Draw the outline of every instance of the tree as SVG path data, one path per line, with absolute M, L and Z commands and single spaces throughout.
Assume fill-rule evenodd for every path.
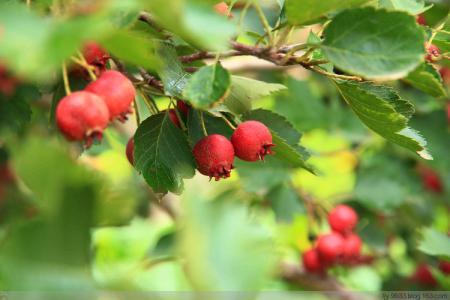
M 288 0 L 247 1 L 187 0 L 73 1 L 11 0 L 0 4 L 0 188 L 0 289 L 5 290 L 107 290 L 182 291 L 227 290 L 231 291 L 296 290 L 338 291 L 343 298 L 357 298 L 349 290 L 448 290 L 450 169 L 448 128 L 449 124 L 450 6 L 445 1 L 373 0 L 334 1 Z

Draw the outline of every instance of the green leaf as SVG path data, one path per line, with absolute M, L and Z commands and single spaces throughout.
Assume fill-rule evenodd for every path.
M 442 54 L 443 53 L 450 52 L 450 40 L 433 39 L 433 44 L 439 48 Z
M 183 195 L 182 202 L 184 206 L 183 215 L 180 221 L 184 224 L 183 229 L 180 233 L 180 249 L 185 260 L 186 270 L 190 279 L 198 290 L 231 291 L 253 291 L 262 289 L 267 281 L 271 278 L 275 260 L 274 259 L 275 250 L 268 227 L 254 214 L 249 218 L 249 212 L 246 205 L 238 200 L 237 196 L 228 194 L 212 198 L 204 193 L 204 184 L 198 185 L 192 180 Z
M 272 189 L 266 197 L 270 202 L 273 210 L 278 220 L 286 222 L 292 222 L 298 214 L 299 215 L 304 214 L 306 210 L 302 201 L 294 189 L 286 184 L 281 184 Z
M 183 186 L 183 178 L 189 178 L 195 175 L 195 165 L 191 150 L 185 137 L 182 131 L 172 123 L 167 113 L 160 113 L 150 117 L 143 121 L 137 130 L 134 138 L 135 144 L 135 168 L 142 173 L 147 182 L 155 191 L 164 193 L 168 191 L 176 193 L 181 193 Z
M 102 44 L 110 53 L 126 62 L 149 69 L 158 69 L 159 64 L 154 54 L 154 45 L 151 39 L 148 38 L 143 35 L 136 32 L 126 31 L 116 31 L 106 39 L 102 41 Z
M 426 142 L 418 133 L 407 126 L 412 110 L 411 106 L 406 100 L 401 100 L 391 88 L 384 86 L 373 85 L 369 83 L 360 84 L 346 81 L 338 81 L 336 84 L 342 96 L 352 109 L 365 125 L 388 140 L 415 152 L 424 159 L 433 159 L 425 148 Z
M 206 130 L 209 135 L 214 134 L 219 134 L 224 136 L 229 139 L 232 135 L 233 131 L 225 122 L 222 118 L 213 116 L 212 114 L 203 111 L 203 117 L 205 125 Z M 191 145 L 194 145 L 201 139 L 205 136 L 203 130 L 201 122 L 200 111 L 194 109 L 190 109 L 187 123 L 189 139 Z
M 184 71 L 183 66 L 179 60 L 177 54 L 176 49 L 172 46 L 165 43 L 161 43 L 158 47 L 158 52 L 159 56 L 162 61 L 162 66 L 158 73 L 161 78 L 163 82 L 165 93 L 170 96 L 181 97 L 184 90 L 189 80 L 192 75 Z
M 229 46 L 229 40 L 236 34 L 236 25 L 231 22 L 225 17 L 214 13 L 213 6 L 203 3 L 181 0 L 172 0 L 168 2 L 163 0 L 154 0 L 145 2 L 159 24 L 166 29 L 180 37 L 187 42 L 199 48 L 208 50 L 219 51 L 226 50 Z
M 224 101 L 224 105 L 232 112 L 236 114 L 242 114 L 251 110 L 252 106 L 252 102 L 261 98 L 269 95 L 276 92 L 287 89 L 284 85 L 264 82 L 245 77 L 237 76 L 232 75 L 231 78 L 231 87 L 230 92 Z
M 213 65 L 202 67 L 191 77 L 183 93 L 184 95 L 194 107 L 205 108 L 203 109 L 213 106 L 224 99 L 229 90 L 230 84 L 230 75 L 228 71 L 222 67 L 220 63 L 218 63 Z
M 273 142 L 276 146 L 274 147 L 275 155 L 274 157 L 285 163 L 290 167 L 300 167 L 314 173 L 311 167 L 306 162 L 309 156 L 309 155 L 305 149 L 299 145 L 301 134 L 293 128 L 293 127 L 285 118 L 270 111 L 261 109 L 257 109 L 249 112 L 242 117 L 246 120 L 256 120 L 265 124 L 272 132 Z
M 431 228 L 425 228 L 422 232 L 422 238 L 418 246 L 418 250 L 419 250 L 429 255 L 438 256 L 443 256 L 450 257 L 450 237 L 446 234 L 441 233 Z
M 429 8 L 430 7 L 425 7 L 425 1 L 421 0 L 381 0 L 379 1 L 380 7 L 390 10 L 404 11 L 414 15 L 420 14 Z
M 423 31 L 416 23 L 414 17 L 406 13 L 382 10 L 376 10 L 372 8 L 362 8 L 343 11 L 338 14 L 324 31 L 325 38 L 321 47 L 326 57 L 337 67 L 351 74 L 359 75 L 366 78 L 379 80 L 396 79 L 404 77 L 411 71 L 416 68 L 423 59 L 424 51 L 424 36 Z
M 371 0 L 346 0 L 348 1 L 334 0 L 321 1 L 311 0 L 286 0 L 285 6 L 287 15 L 288 22 L 292 24 L 304 24 L 315 20 L 329 13 L 347 8 L 359 6 L 366 3 Z
M 422 64 L 412 72 L 406 77 L 404 79 L 406 82 L 420 90 L 433 96 L 434 97 L 441 97 L 446 96 L 446 91 L 443 85 L 442 79 L 439 73 L 432 65 L 428 64 Z
M 31 94 L 31 89 L 23 86 L 18 88 L 13 96 L 9 97 L 5 96 L 0 91 L 0 132 L 4 129 L 9 129 L 15 131 L 19 130 L 23 128 L 24 124 L 31 120 L 31 110 L 29 104 L 27 100 L 32 100 L 29 98 L 36 98 L 39 96 Z

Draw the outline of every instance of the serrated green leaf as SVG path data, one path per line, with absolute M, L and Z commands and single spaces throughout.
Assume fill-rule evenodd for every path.
M 419 14 L 423 12 L 428 9 L 426 8 L 424 0 L 381 0 L 379 1 L 380 7 L 385 8 L 389 10 L 393 10 L 404 11 L 409 13 L 413 15 L 415 15 Z
M 380 80 L 397 79 L 405 76 L 423 61 L 424 51 L 424 36 L 423 31 L 416 23 L 414 17 L 402 12 L 379 10 L 372 8 L 361 8 L 344 11 L 336 16 L 330 24 L 324 31 L 324 40 L 321 47 L 326 57 L 337 67 L 351 74 L 359 75 L 366 78 Z
M 422 64 L 412 72 L 408 76 L 404 78 L 405 81 L 418 89 L 435 97 L 441 97 L 446 96 L 446 91 L 443 85 L 442 79 L 439 73 L 432 65 L 428 64 Z
M 353 7 L 359 6 L 366 3 L 371 0 L 346 0 L 348 1 L 334 0 L 321 1 L 313 0 L 287 0 L 285 4 L 288 22 L 292 24 L 304 24 L 315 20 L 329 13 L 343 9 Z
M 418 133 L 407 126 L 410 113 L 410 105 L 403 101 L 393 98 L 393 90 L 387 87 L 381 86 L 375 86 L 368 83 L 361 84 L 345 81 L 340 81 L 335 83 L 343 97 L 352 109 L 365 125 L 388 140 L 415 152 L 425 159 L 433 159 L 426 149 L 426 142 Z
M 102 41 L 102 44 L 110 53 L 126 62 L 143 67 L 147 69 L 158 69 L 159 63 L 154 54 L 154 45 L 151 39 L 137 32 L 127 31 L 116 31 L 106 39 Z
M 181 130 L 174 125 L 170 119 L 167 113 L 159 113 L 159 114 L 151 116 L 141 123 L 137 130 L 134 138 L 135 146 L 135 166 L 137 170 L 141 172 L 148 183 L 155 191 L 164 193 L 168 191 L 179 193 L 183 190 L 183 179 L 194 176 L 195 170 L 195 165 L 191 150 L 185 137 Z
M 272 83 L 268 83 L 261 81 L 245 77 L 237 76 L 231 76 L 231 87 L 230 92 L 224 101 L 224 105 L 232 112 L 236 114 L 241 114 L 250 111 L 252 107 L 252 102 L 270 94 L 286 89 L 284 85 Z
M 224 99 L 230 88 L 230 75 L 228 71 L 222 67 L 220 63 L 218 63 L 213 65 L 202 67 L 191 77 L 183 92 L 184 97 L 188 99 L 191 104 L 195 107 L 206 108 L 213 106 Z
M 439 232 L 431 228 L 425 228 L 422 232 L 422 240 L 419 242 L 418 249 L 419 250 L 429 255 L 438 256 L 443 256 L 450 257 L 450 237 L 447 235 Z
M 435 39 L 433 39 L 433 44 L 439 48 L 441 53 L 443 53 L 450 52 L 450 40 Z M 449 39 L 450 39 L 450 35 L 448 35 Z
M 173 0 L 169 1 L 161 0 L 146 1 L 146 3 L 158 23 L 187 42 L 202 49 L 218 51 L 224 50 L 229 47 L 229 41 L 236 32 L 236 25 L 225 17 L 214 13 L 213 6 L 198 2 L 179 0 Z
M 29 105 L 24 98 L 20 97 L 15 97 L 9 98 L 3 97 L 0 91 L 0 131 L 6 128 L 16 131 L 23 127 L 25 123 L 30 121 L 31 117 L 31 110 Z
M 163 81 L 164 89 L 165 93 L 170 96 L 181 97 L 184 90 L 188 82 L 192 75 L 184 71 L 183 66 L 179 60 L 175 48 L 169 44 L 161 43 L 158 47 L 158 54 L 162 61 L 162 67 L 158 73 Z

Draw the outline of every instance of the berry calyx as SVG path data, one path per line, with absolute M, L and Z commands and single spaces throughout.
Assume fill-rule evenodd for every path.
M 342 234 L 346 234 L 352 231 L 355 227 L 358 221 L 358 217 L 355 211 L 350 206 L 344 205 L 338 205 L 330 212 L 328 216 L 328 220 L 329 224 L 333 230 Z
M 118 118 L 121 121 L 127 120 L 126 115 L 131 112 L 131 105 L 136 95 L 135 89 L 131 81 L 118 71 L 110 70 L 102 73 L 100 77 L 95 81 L 86 86 L 85 90 L 98 95 L 104 100 L 108 108 L 111 120 Z
M 355 234 L 351 234 L 344 238 L 343 255 L 343 261 L 346 262 L 351 262 L 357 259 L 360 255 L 362 246 L 362 242 L 359 236 Z
M 440 56 L 440 51 L 438 47 L 432 44 L 431 44 L 426 47 L 427 56 L 426 54 L 425 60 L 429 62 L 433 62 L 439 58 Z
M 134 137 L 131 137 L 128 142 L 126 146 L 126 156 L 131 165 L 134 165 Z
M 90 147 L 94 139 L 98 139 L 101 140 L 103 131 L 107 126 L 109 119 L 109 115 L 108 108 L 103 100 L 98 96 L 92 93 L 84 91 L 78 91 L 67 96 L 59 101 L 56 111 L 56 119 L 57 125 L 60 130 L 68 140 L 77 141 L 85 140 L 86 147 Z
M 231 141 L 236 152 L 236 156 L 245 161 L 253 161 L 264 160 L 265 155 L 269 154 L 273 154 L 271 148 L 275 146 L 272 142 L 272 136 L 269 129 L 262 123 L 257 121 L 247 121 L 240 124 L 236 129 L 231 137 Z
M 178 100 L 177 103 L 177 108 L 186 118 L 188 115 L 189 111 L 191 107 L 190 105 L 180 100 Z
M 302 256 L 303 265 L 305 269 L 309 272 L 316 273 L 322 272 L 324 271 L 324 267 L 321 262 L 320 259 L 317 249 L 313 248 L 312 249 L 305 251 Z
M 339 234 L 335 232 L 319 236 L 317 243 L 317 250 L 321 259 L 327 264 L 332 264 L 336 262 L 340 259 L 343 254 L 344 248 L 344 241 L 343 237 Z
M 227 138 L 221 135 L 216 134 L 212 134 L 200 140 L 193 148 L 193 153 L 199 170 L 201 174 L 208 176 L 211 178 L 214 177 L 216 181 L 220 180 L 222 178 L 226 178 L 230 177 L 230 173 L 233 168 L 234 154 L 233 146 Z
M 100 46 L 97 43 L 93 42 L 87 42 L 84 47 L 82 52 L 85 59 L 88 64 L 91 65 L 96 66 L 102 69 L 104 69 L 107 62 L 110 57 L 108 53 Z

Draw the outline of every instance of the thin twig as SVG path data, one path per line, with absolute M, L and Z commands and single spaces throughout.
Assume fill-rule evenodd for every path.
M 205 136 L 209 136 L 208 135 L 205 124 L 204 120 L 203 111 L 200 111 L 200 117 L 202 129 Z
M 264 13 L 259 3 L 259 2 L 254 0 L 253 3 L 253 7 L 254 7 L 263 26 L 268 37 L 270 47 L 271 45 L 272 47 L 274 42 L 273 39 L 272 30 Z
M 309 69 L 321 74 L 332 78 L 336 78 L 346 80 L 363 81 L 363 80 L 361 77 L 348 75 L 343 75 L 331 73 L 324 70 L 315 66 L 310 66 Z
M 64 85 L 66 95 L 70 95 L 71 93 L 71 91 L 68 76 L 67 67 L 65 62 L 63 62 L 62 67 L 62 73 Z
M 79 51 L 77 52 L 81 62 L 82 62 L 82 66 L 86 69 L 91 79 L 94 81 L 98 78 L 92 70 L 92 66 L 88 64 L 88 63 L 83 54 Z

